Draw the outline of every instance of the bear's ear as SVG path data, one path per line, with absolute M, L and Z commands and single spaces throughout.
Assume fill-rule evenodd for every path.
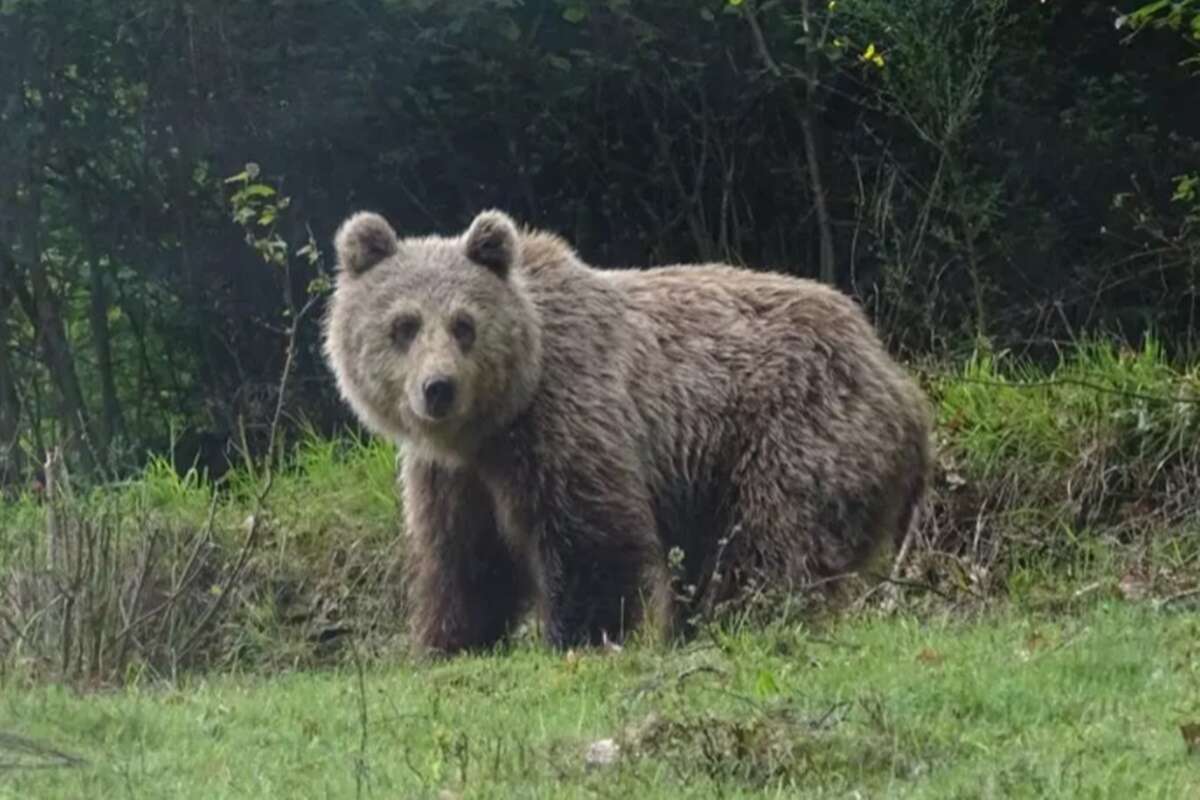
M 465 252 L 469 259 L 487 268 L 501 277 L 505 277 L 519 258 L 520 245 L 518 232 L 515 224 L 509 216 L 497 210 L 489 210 L 480 213 L 474 220 L 465 235 Z
M 360 274 L 396 253 L 398 248 L 398 240 L 395 231 L 382 216 L 369 212 L 357 212 L 345 220 L 339 228 L 335 237 L 335 248 L 340 269 L 356 274 Z

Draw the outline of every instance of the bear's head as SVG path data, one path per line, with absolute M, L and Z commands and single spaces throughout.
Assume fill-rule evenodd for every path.
M 335 288 L 325 322 L 324 350 L 342 395 L 362 421 L 373 430 L 447 460 L 468 459 L 475 448 L 514 419 L 530 403 L 540 375 L 541 328 L 521 275 L 521 236 L 511 218 L 499 211 L 484 211 L 460 237 L 400 238 L 380 215 L 359 211 L 344 222 L 334 238 L 338 264 Z

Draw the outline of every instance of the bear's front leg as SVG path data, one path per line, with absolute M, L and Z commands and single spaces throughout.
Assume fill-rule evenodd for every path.
M 446 654 L 464 650 L 488 648 L 504 638 L 523 610 L 528 583 L 525 571 L 498 534 L 492 498 L 477 476 L 466 468 L 458 469 L 408 456 L 403 466 L 404 508 L 409 540 L 406 556 L 409 627 L 414 644 L 420 649 Z
M 619 643 L 642 622 L 652 589 L 644 578 L 646 571 L 646 556 L 606 552 L 607 548 L 583 551 L 572 548 L 549 548 L 541 555 L 547 574 L 545 605 L 542 615 L 545 627 L 545 639 L 550 646 L 561 649 L 577 646 L 597 646 L 606 642 Z
M 649 503 L 635 487 L 598 486 L 592 491 L 572 492 L 547 512 L 546 524 L 539 542 L 538 559 L 541 576 L 541 613 L 546 641 L 553 647 L 562 648 L 619 642 L 646 619 L 648 609 L 657 602 L 662 556 Z M 576 490 L 582 484 L 573 481 Z

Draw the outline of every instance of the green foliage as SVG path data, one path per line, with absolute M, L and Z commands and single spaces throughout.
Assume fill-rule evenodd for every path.
M 1136 208 L 1137 225 L 1183 265 L 1190 279 L 1191 293 L 1195 292 L 1196 265 L 1200 254 L 1200 195 L 1197 191 L 1200 174 L 1191 171 L 1172 175 L 1173 189 L 1170 200 L 1182 211 L 1177 215 L 1163 214 L 1140 205 Z M 1118 19 L 1118 27 L 1129 26 L 1135 33 L 1149 29 L 1164 29 L 1183 34 L 1183 39 L 1194 48 L 1200 48 L 1200 4 L 1192 0 L 1157 0 L 1142 6 Z M 1200 65 L 1200 55 L 1194 55 L 1180 62 L 1185 68 Z
M 980 336 L 1039 355 L 1083 332 L 1137 339 L 1152 322 L 1174 351 L 1196 347 L 1195 209 L 1190 180 L 1199 128 L 1180 89 L 1178 34 L 1147 30 L 1155 20 L 1187 29 L 1194 3 L 1157 4 L 1133 17 L 1146 32 L 1118 48 L 1110 13 L 1096 4 L 1004 4 L 993 0 L 805 2 L 558 0 L 554 2 L 385 0 L 362 7 L 333 2 L 153 4 L 138 0 L 80 6 L 61 0 L 5 3 L 0 44 L 0 482 L 23 483 L 50 445 L 64 441 L 79 475 L 96 467 L 99 480 L 127 474 L 177 434 L 234 436 L 241 425 L 261 431 L 284 356 L 278 321 L 329 289 L 320 255 L 339 221 L 355 207 L 383 211 L 402 232 L 449 231 L 492 204 L 567 236 L 590 261 L 607 266 L 719 259 L 817 276 L 857 293 L 896 349 L 939 353 L 969 350 Z M 331 431 L 349 421 L 321 360 L 315 323 L 299 331 L 287 424 Z M 1132 198 L 1119 210 L 1108 201 L 1122 192 Z
M 1196 44 L 1200 46 L 1200 4 L 1193 0 L 1155 0 L 1139 7 L 1130 13 L 1119 18 L 1118 26 L 1127 24 L 1133 28 L 1163 28 L 1183 33 Z
M 977 168 L 974 142 L 986 109 L 987 92 L 996 76 L 998 55 L 1009 26 L 1005 3 L 998 0 L 972 0 L 956 3 L 922 0 L 901 4 L 861 0 L 839 6 L 834 14 L 841 32 L 837 40 L 862 51 L 858 61 L 878 68 L 867 79 L 879 88 L 867 104 L 898 126 L 894 146 L 908 148 L 902 157 L 885 153 L 875 169 L 876 190 L 860 194 L 859 214 L 877 233 L 877 251 L 884 262 L 875 313 L 885 329 L 956 330 L 962 338 L 976 339 L 990 334 L 994 287 L 985 264 L 994 257 L 986 245 L 1003 214 L 1006 200 L 1002 176 L 983 173 Z M 937 319 L 938 308 L 955 309 L 950 315 Z M 956 301 L 944 302 L 950 293 Z

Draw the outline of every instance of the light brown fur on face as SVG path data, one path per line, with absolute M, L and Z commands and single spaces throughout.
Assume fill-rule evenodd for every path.
M 497 235 L 515 248 L 517 231 L 507 217 L 492 219 L 482 214 L 470 236 L 397 240 L 386 222 L 375 214 L 359 213 L 344 222 L 335 238 L 340 266 L 333 303 L 326 318 L 325 351 L 343 395 L 369 428 L 443 461 L 459 462 L 528 405 L 540 372 L 540 334 L 537 309 L 530 304 L 521 276 L 507 274 L 507 267 L 496 262 L 490 267 L 466 259 L 467 248 L 494 260 Z M 430 384 L 441 379 L 454 385 L 445 415 L 437 416 L 426 401 Z M 511 249 L 500 253 L 514 259 L 518 251 Z
M 561 646 L 619 639 L 642 622 L 669 628 L 666 553 L 675 546 L 683 550 L 685 576 L 706 608 L 757 581 L 792 589 L 859 569 L 883 541 L 903 535 L 923 495 L 929 460 L 930 410 L 920 390 L 888 356 L 858 305 L 839 292 L 811 281 L 717 265 L 672 266 L 640 271 L 600 271 L 583 264 L 567 244 L 550 234 L 519 230 L 506 215 L 482 213 L 462 236 L 398 239 L 378 216 L 358 214 L 348 219 L 336 237 L 340 269 L 326 325 L 325 350 L 343 396 L 368 427 L 403 444 L 411 628 L 416 644 L 443 652 L 489 646 L 501 639 L 527 607 L 534 607 L 549 642 Z M 470 337 L 459 324 L 465 314 L 473 323 Z M 452 402 L 440 383 L 453 383 Z

